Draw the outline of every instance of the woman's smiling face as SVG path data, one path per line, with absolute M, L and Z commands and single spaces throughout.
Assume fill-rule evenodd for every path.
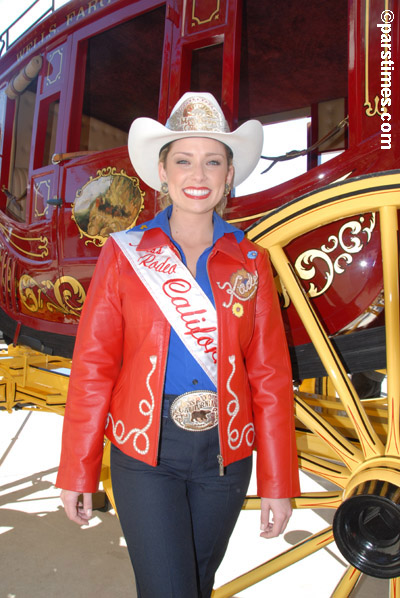
M 234 172 L 233 166 L 228 164 L 227 152 L 225 146 L 217 140 L 201 137 L 179 139 L 172 142 L 165 163 L 159 163 L 159 173 L 161 181 L 168 183 L 169 194 L 174 207 L 193 213 L 204 213 L 213 210 L 223 197 L 226 183 L 231 184 Z

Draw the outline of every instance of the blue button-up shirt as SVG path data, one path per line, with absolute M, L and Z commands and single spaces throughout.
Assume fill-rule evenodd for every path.
M 164 393 L 178 395 L 195 390 L 216 390 L 215 386 L 208 376 L 186 348 L 172 327 L 171 332 L 166 369 Z M 196 268 L 196 281 L 211 301 L 215 305 L 207 270 L 207 262 L 213 247 L 217 240 L 227 233 L 234 233 L 238 243 L 244 238 L 244 232 L 226 222 L 214 212 L 213 219 L 214 230 L 213 235 L 213 244 L 202 253 L 198 260 Z M 180 246 L 172 239 L 169 222 L 172 211 L 172 205 L 161 212 L 152 220 L 146 223 L 146 229 L 160 228 L 171 240 L 179 251 L 182 261 L 186 266 L 186 258 Z M 136 230 L 143 230 L 143 225 L 136 227 Z

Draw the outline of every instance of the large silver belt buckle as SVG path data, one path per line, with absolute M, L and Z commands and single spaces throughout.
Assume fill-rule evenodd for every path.
M 181 395 L 174 399 L 170 407 L 170 413 L 173 420 L 178 427 L 190 431 L 202 431 L 211 429 L 218 425 L 218 406 L 217 393 L 212 391 L 193 391 Z

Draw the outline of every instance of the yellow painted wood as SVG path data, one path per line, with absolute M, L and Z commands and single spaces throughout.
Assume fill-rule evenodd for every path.
M 354 470 L 363 460 L 362 453 L 356 448 L 342 435 L 332 426 L 317 412 L 306 404 L 300 397 L 296 397 L 295 402 L 295 414 L 299 419 L 336 453 L 336 455 L 350 470 Z
M 319 458 L 317 456 L 302 452 L 298 452 L 299 461 L 299 465 L 302 470 L 330 481 L 341 488 L 345 488 L 348 482 L 350 475 L 349 469 L 337 463 Z
M 365 413 L 357 394 L 339 358 L 323 328 L 295 274 L 293 267 L 280 246 L 267 246 L 271 259 L 297 311 L 301 317 L 304 325 L 330 377 L 343 406 L 352 422 L 358 436 L 365 457 L 370 458 L 383 453 L 384 447 L 378 436 L 375 432 Z M 363 457 L 358 456 L 357 460 Z M 351 466 L 347 461 L 346 465 Z
M 391 578 L 390 583 L 389 598 L 399 598 L 400 596 L 400 579 L 399 577 L 397 578 Z
M 362 575 L 361 571 L 357 570 L 354 566 L 349 566 L 339 582 L 331 596 L 331 598 L 348 598 L 356 586 L 360 579 Z
M 229 598 L 233 596 L 237 593 L 274 574 L 325 547 L 333 541 L 333 535 L 332 528 L 329 527 L 299 543 L 267 562 L 238 577 L 217 589 L 212 592 L 212 598 Z
M 396 206 L 385 206 L 380 209 L 381 242 L 382 250 L 385 310 L 387 369 L 388 421 L 389 429 L 386 450 L 387 455 L 398 455 L 400 450 L 400 376 L 399 372 L 400 362 L 400 329 L 399 306 L 399 250 L 397 234 L 398 230 L 398 218 Z
M 296 509 L 324 509 L 322 508 L 335 509 L 339 507 L 342 501 L 342 494 L 341 490 L 336 492 L 314 492 L 302 493 L 301 496 L 291 499 L 292 507 Z M 242 507 L 243 510 L 260 510 L 261 506 L 261 501 L 260 497 L 254 496 L 247 496 Z
M 103 454 L 102 467 L 100 479 L 103 485 L 104 490 L 114 510 L 118 516 L 118 514 L 115 503 L 112 486 L 111 479 L 110 459 L 111 445 L 110 441 L 106 440 Z
M 350 179 L 339 185 L 325 187 L 317 192 L 291 202 L 269 215 L 248 231 L 247 235 L 250 240 L 255 240 L 259 244 L 265 247 L 270 247 L 275 245 L 284 246 L 297 237 L 323 225 L 356 214 L 371 212 L 388 205 L 395 206 L 400 206 L 400 196 L 399 173 L 385 174 L 371 178 Z M 394 189 L 388 189 L 391 185 Z
M 8 350 L 0 353 L 0 406 L 11 412 L 16 405 L 26 409 L 32 409 L 32 405 L 38 409 L 63 414 L 68 390 L 69 377 L 54 370 L 58 368 L 71 369 L 71 360 L 60 357 L 55 357 L 43 354 L 26 347 L 9 345 Z

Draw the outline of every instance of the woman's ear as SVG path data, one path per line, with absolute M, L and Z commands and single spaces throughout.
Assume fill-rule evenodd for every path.
M 226 182 L 231 188 L 232 186 L 234 175 L 234 168 L 232 164 L 228 167 L 227 179 L 226 177 Z
M 159 179 L 160 177 L 161 182 L 167 182 L 167 176 L 166 171 L 162 162 L 159 162 L 158 165 Z

